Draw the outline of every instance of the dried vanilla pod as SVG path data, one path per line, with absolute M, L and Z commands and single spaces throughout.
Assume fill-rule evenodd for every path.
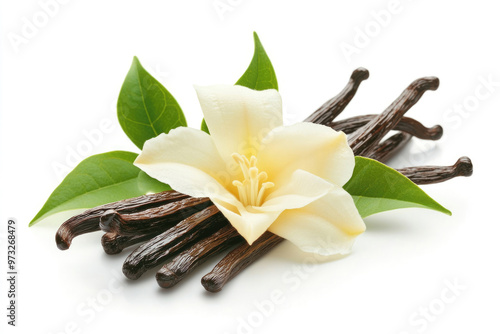
M 167 258 L 175 255 L 181 252 L 188 247 L 225 226 L 229 224 L 227 220 L 215 206 L 211 205 L 183 220 L 170 229 L 160 234 L 143 244 L 131 253 L 124 262 L 122 270 L 126 277 L 133 279 L 137 279 L 148 270 L 164 262 Z
M 156 279 L 159 285 L 164 288 L 171 288 L 179 282 L 193 270 L 212 256 L 219 254 L 232 247 L 246 242 L 232 226 L 229 224 L 224 227 L 213 234 L 195 244 L 181 253 L 164 265 L 156 274 Z
M 211 205 L 211 201 L 207 198 L 196 198 L 190 197 L 181 200 L 145 210 L 128 214 L 121 214 L 114 210 L 108 210 L 100 218 L 100 229 L 107 232 L 113 232 L 122 235 L 133 235 L 154 233 L 155 231 L 162 232 L 195 213 Z
M 211 272 L 205 275 L 202 279 L 202 284 L 208 292 L 219 292 L 227 282 L 244 269 L 261 257 L 268 253 L 272 249 L 284 240 L 284 239 L 270 232 L 266 232 L 250 246 L 246 243 L 235 249 L 228 254 L 213 268 Z
M 471 176 L 473 172 L 473 166 L 470 158 L 461 156 L 453 166 L 430 166 L 410 167 L 398 169 L 397 170 L 418 185 L 430 184 L 444 182 L 456 177 L 463 176 Z
M 405 132 L 420 139 L 429 140 L 437 140 L 441 138 L 443 134 L 443 128 L 439 125 L 428 128 L 423 125 L 414 119 L 409 117 L 402 117 L 401 119 L 394 128 L 394 130 Z M 338 131 L 342 131 L 348 135 L 353 133 L 376 117 L 378 115 L 363 115 L 345 119 L 343 120 L 331 123 L 329 126 Z
M 55 237 L 57 247 L 62 250 L 68 249 L 74 237 L 86 233 L 99 231 L 99 224 L 100 218 L 105 211 L 112 210 L 121 213 L 131 213 L 140 211 L 165 204 L 173 202 L 189 197 L 173 190 L 147 195 L 146 195 L 102 205 L 88 210 L 78 215 L 73 216 L 62 224 L 58 230 Z
M 151 239 L 157 235 L 157 233 L 141 235 L 127 236 L 117 234 L 113 232 L 108 232 L 102 235 L 101 244 L 103 249 L 106 253 L 111 255 L 120 253 L 126 248 Z
M 385 111 L 378 115 L 361 128 L 356 131 L 349 140 L 349 143 L 356 155 L 366 156 L 374 146 L 376 146 L 380 141 L 390 130 L 394 129 L 406 112 L 414 105 L 415 105 L 424 93 L 429 90 L 436 90 L 439 85 L 439 79 L 435 77 L 426 77 L 415 80 Z
M 348 83 L 342 91 L 336 96 L 326 102 L 317 110 L 304 120 L 305 122 L 309 122 L 326 125 L 330 124 L 345 108 L 355 95 L 360 84 L 369 77 L 369 71 L 361 67 L 353 71 L 353 72 Z
M 367 157 L 378 161 L 384 163 L 391 159 L 394 155 L 398 153 L 406 144 L 408 144 L 412 137 L 413 136 L 405 132 L 400 132 L 396 134 L 385 140 L 381 143 L 374 147 L 372 151 L 367 156 Z

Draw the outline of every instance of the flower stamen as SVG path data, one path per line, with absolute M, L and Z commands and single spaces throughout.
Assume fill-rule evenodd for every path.
M 235 180 L 232 183 L 238 190 L 239 197 L 241 202 L 244 206 L 259 206 L 262 204 L 265 194 L 265 190 L 274 187 L 274 183 L 270 182 L 263 182 L 267 180 L 268 176 L 266 172 L 259 172 L 257 165 L 257 159 L 254 155 L 249 159 L 245 156 L 237 153 L 233 153 L 232 156 L 234 160 L 238 163 L 242 171 L 244 179 L 243 182 Z

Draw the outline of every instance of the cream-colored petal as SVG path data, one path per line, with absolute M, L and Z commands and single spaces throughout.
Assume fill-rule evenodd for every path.
M 348 144 L 346 135 L 323 125 L 308 123 L 298 123 L 293 125 L 276 128 L 269 133 L 262 143 L 261 149 L 257 157 L 259 163 L 258 167 L 268 173 L 270 182 L 282 183 L 297 169 L 305 170 L 341 187 L 351 178 L 355 162 L 354 155 Z
M 281 211 L 260 212 L 252 210 L 252 207 L 245 207 L 238 205 L 232 205 L 222 199 L 216 198 L 212 198 L 213 202 L 229 221 L 231 224 L 250 245 L 262 235 L 276 219 L 281 213 Z
M 230 184 L 231 179 L 225 169 L 225 163 L 220 157 L 211 137 L 202 131 L 184 127 L 180 127 L 173 130 L 168 134 L 161 134 L 157 137 L 149 140 L 144 144 L 143 151 L 133 163 L 150 176 L 170 185 L 173 189 L 191 196 L 200 197 L 210 196 L 214 193 L 218 193 L 225 197 L 228 192 L 225 188 Z
M 332 184 L 315 175 L 303 170 L 295 170 L 292 174 L 289 179 L 280 186 L 273 190 L 265 199 L 261 207 L 253 208 L 256 210 L 263 212 L 275 212 L 284 210 L 301 208 L 323 197 L 336 187 Z
M 323 255 L 346 254 L 350 252 L 355 239 L 358 235 L 365 231 L 365 225 L 356 208 L 352 198 L 346 191 L 339 187 L 335 188 L 325 196 L 300 209 L 288 210 L 284 211 L 269 228 L 270 231 L 292 242 L 303 251 Z
M 220 85 L 213 86 L 195 86 L 202 110 L 211 135 L 221 155 L 231 166 L 236 166 L 230 155 L 235 152 L 249 157 L 256 154 L 264 137 L 274 128 L 282 125 L 282 106 L 280 94 L 274 89 L 259 91 L 240 86 Z

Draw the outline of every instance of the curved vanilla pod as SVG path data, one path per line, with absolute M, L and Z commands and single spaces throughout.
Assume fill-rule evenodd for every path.
M 127 214 L 121 214 L 114 210 L 108 210 L 100 217 L 100 229 L 106 232 L 113 232 L 122 235 L 128 235 L 147 234 L 166 230 L 184 219 L 201 210 L 213 204 L 208 198 L 198 198 L 190 197 L 181 200 L 138 212 Z
M 88 210 L 78 215 L 73 216 L 62 224 L 58 230 L 55 237 L 57 247 L 63 251 L 69 248 L 74 237 L 83 234 L 98 231 L 100 218 L 106 211 L 111 210 L 121 213 L 130 213 L 139 211 L 177 201 L 189 196 L 172 190 L 153 194 L 146 195 L 102 205 Z
M 157 232 L 150 234 L 129 236 L 121 235 L 111 232 L 107 232 L 102 236 L 101 240 L 101 244 L 105 252 L 110 255 L 121 253 L 125 248 L 147 241 L 151 239 L 161 232 Z
M 384 163 L 391 159 L 394 155 L 398 153 L 411 139 L 412 135 L 404 132 L 400 132 L 385 140 L 373 148 L 373 149 L 367 157 L 378 161 Z
M 251 246 L 246 243 L 238 247 L 226 255 L 212 270 L 212 271 L 204 276 L 201 281 L 206 290 L 210 292 L 219 292 L 227 282 L 237 275 L 241 271 L 253 263 L 258 259 L 266 254 L 272 249 L 284 240 L 284 239 L 270 232 L 265 232 L 261 237 L 254 242 Z
M 215 233 L 200 241 L 181 253 L 164 265 L 156 274 L 156 279 L 160 287 L 165 288 L 172 288 L 197 267 L 203 263 L 209 258 L 223 252 L 228 249 L 237 245 L 245 243 L 244 239 L 241 236 L 230 224 L 215 232 Z
M 213 204 L 183 220 L 173 227 L 140 246 L 129 255 L 123 264 L 122 271 L 127 278 L 135 280 L 147 271 L 162 263 L 170 257 L 178 254 L 185 249 L 228 224 L 227 220 L 219 210 Z
M 402 117 L 393 130 L 401 131 L 407 133 L 420 139 L 429 140 L 439 140 L 443 134 L 443 128 L 439 125 L 428 128 L 423 125 L 414 119 L 409 117 Z M 348 135 L 353 133 L 376 117 L 378 115 L 364 115 L 360 116 L 357 116 L 331 123 L 330 127 L 338 131 L 342 131 Z
M 312 114 L 303 121 L 306 122 L 311 122 L 313 123 L 327 125 L 333 121 L 345 108 L 355 95 L 362 81 L 368 79 L 369 73 L 367 69 L 361 67 L 355 70 L 354 70 L 345 88 L 336 96 L 326 102 Z
M 398 169 L 398 171 L 418 185 L 433 184 L 447 181 L 456 177 L 463 176 L 467 177 L 472 175 L 473 171 L 473 165 L 469 157 L 460 157 L 454 165 L 450 166 L 430 166 L 410 167 Z
M 364 126 L 358 129 L 349 139 L 350 146 L 357 155 L 365 156 L 370 153 L 371 149 L 378 144 L 383 137 L 391 130 L 394 129 L 404 115 L 412 106 L 416 104 L 425 92 L 429 90 L 436 90 L 439 85 L 439 79 L 435 77 L 425 77 L 416 80 L 410 84 L 396 100 L 383 112 L 375 117 Z

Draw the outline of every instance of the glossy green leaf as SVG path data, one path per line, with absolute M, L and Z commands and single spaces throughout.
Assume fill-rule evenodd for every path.
M 246 71 L 236 83 L 236 85 L 244 86 L 255 90 L 278 89 L 278 84 L 275 72 L 271 62 L 257 34 L 254 31 L 254 42 L 255 46 L 254 50 L 254 54 L 250 64 Z
M 170 187 L 152 178 L 133 165 L 138 154 L 122 151 L 115 151 L 92 156 L 84 160 L 73 169 L 53 192 L 42 208 L 31 222 L 30 226 L 55 213 L 76 209 L 85 209 L 116 201 L 139 196 L 151 192 L 158 192 L 171 189 Z
M 425 208 L 435 210 L 446 214 L 451 215 L 451 212 L 442 206 L 425 193 L 423 190 L 405 176 L 393 169 L 377 161 L 362 157 L 356 157 L 356 163 L 352 177 L 348 183 L 343 188 L 350 193 L 360 214 L 363 218 L 376 213 L 403 208 Z
M 167 133 L 172 129 L 181 126 L 187 126 L 186 120 L 182 111 L 176 100 L 161 83 L 160 83 L 143 68 L 138 59 L 134 57 L 132 65 L 127 75 L 123 84 L 119 95 L 117 107 L 119 123 L 126 134 L 141 151 L 145 141 L 155 137 L 162 133 Z

